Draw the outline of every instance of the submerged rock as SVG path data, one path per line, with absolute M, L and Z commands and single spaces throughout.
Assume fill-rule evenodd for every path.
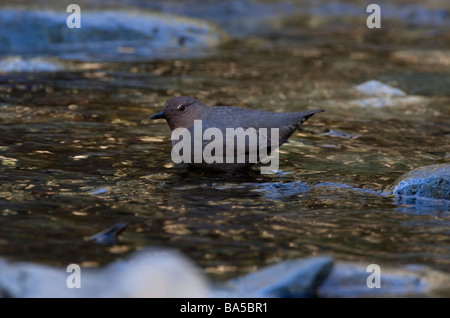
M 405 106 L 423 104 L 428 101 L 425 97 L 412 95 L 407 95 L 404 91 L 375 80 L 371 80 L 356 86 L 355 90 L 360 93 L 369 97 L 359 99 L 351 101 L 350 104 L 358 106 L 376 108 L 394 106 Z
M 118 243 L 118 236 L 128 227 L 128 223 L 118 223 L 94 235 L 90 236 L 87 240 L 90 240 L 100 245 L 109 246 L 110 246 L 114 245 Z
M 237 295 L 241 297 L 266 297 L 287 298 L 310 297 L 316 297 L 316 292 L 321 283 L 328 275 L 333 266 L 333 260 L 329 257 L 312 257 L 314 258 L 298 259 L 283 262 L 263 269 L 254 273 L 229 281 L 227 286 L 232 289 L 231 295 Z
M 433 165 L 416 168 L 400 177 L 388 190 L 390 192 L 395 195 L 402 196 L 413 196 L 430 198 L 435 199 L 443 199 L 450 200 L 450 164 L 436 164 L 438 165 Z
M 399 89 L 375 80 L 371 80 L 366 82 L 365 82 L 355 87 L 357 91 L 363 94 L 371 96 L 405 96 L 406 94 L 405 92 Z

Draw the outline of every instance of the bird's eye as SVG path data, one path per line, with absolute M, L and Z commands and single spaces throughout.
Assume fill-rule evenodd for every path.
M 181 104 L 177 107 L 177 110 L 182 111 L 184 111 L 185 107 L 185 105 Z

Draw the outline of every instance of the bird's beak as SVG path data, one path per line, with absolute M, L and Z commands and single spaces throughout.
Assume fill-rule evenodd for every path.
M 160 112 L 155 114 L 150 117 L 150 119 L 157 119 L 164 118 L 164 119 L 168 117 L 164 114 L 164 112 L 162 111 Z

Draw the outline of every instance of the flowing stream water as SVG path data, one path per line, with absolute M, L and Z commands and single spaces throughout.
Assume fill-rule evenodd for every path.
M 416 167 L 450 161 L 450 38 L 441 26 L 407 28 L 397 32 L 395 21 L 380 30 L 346 24 L 330 27 L 315 27 L 316 19 L 293 17 L 277 20 L 276 31 L 245 37 L 230 37 L 219 45 L 189 49 L 182 55 L 171 54 L 167 59 L 161 51 L 153 58 L 136 57 L 125 36 L 110 46 L 119 48 L 103 58 L 88 50 L 57 48 L 61 53 L 31 55 L 12 50 L 4 52 L 3 67 L 17 63 L 19 70 L 2 70 L 0 78 L 0 256 L 16 261 L 29 261 L 62 266 L 73 263 L 89 267 L 102 266 L 137 249 L 149 246 L 175 248 L 191 258 L 214 280 L 225 280 L 282 260 L 325 254 L 340 260 L 354 260 L 369 264 L 420 264 L 448 272 L 450 267 L 450 214 L 448 201 L 418 199 L 406 200 L 387 194 L 386 190 L 398 177 Z M 281 147 L 279 172 L 262 176 L 258 171 L 233 175 L 195 170 L 172 164 L 170 131 L 165 121 L 149 121 L 149 116 L 161 110 L 166 100 L 177 95 L 193 96 L 210 105 L 230 105 L 282 112 L 324 108 L 325 112 L 312 117 Z M 369 80 L 376 80 L 403 90 L 407 95 L 395 99 L 365 96 L 355 90 L 355 86 Z M 121 221 L 128 224 L 117 246 L 105 247 L 82 239 Z

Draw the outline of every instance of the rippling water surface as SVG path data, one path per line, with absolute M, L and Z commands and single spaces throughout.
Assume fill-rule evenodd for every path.
M 423 264 L 448 272 L 450 261 L 450 215 L 448 202 L 416 199 L 408 202 L 386 194 L 385 189 L 402 174 L 418 166 L 450 162 L 450 97 L 449 40 L 441 33 L 424 39 L 425 53 L 417 52 L 417 47 L 402 36 L 394 38 L 400 44 L 388 44 L 390 31 L 378 34 L 386 41 L 376 40 L 367 32 L 352 27 L 345 31 L 313 30 L 306 32 L 288 20 L 285 25 L 287 37 L 230 40 L 206 57 L 138 60 L 126 62 L 60 59 L 64 69 L 47 72 L 2 72 L 0 78 L 0 254 L 10 259 L 61 265 L 77 263 L 87 266 L 103 265 L 141 247 L 160 246 L 178 249 L 194 260 L 214 279 L 224 280 L 277 261 L 328 253 L 337 259 L 386 264 Z M 260 175 L 258 170 L 232 175 L 194 170 L 171 164 L 169 129 L 164 121 L 150 121 L 148 117 L 161 110 L 165 100 L 178 95 L 192 95 L 210 105 L 231 105 L 285 112 L 321 107 L 327 110 L 311 118 L 280 150 L 280 171 L 272 175 Z M 381 107 L 364 107 L 368 97 L 355 92 L 354 86 L 373 78 L 404 90 L 408 96 Z M 119 222 L 129 223 L 128 229 L 121 235 L 119 245 L 112 247 L 100 246 L 82 239 Z M 444 59 L 435 59 L 430 50 L 444 51 Z M 419 54 L 428 54 L 429 59 L 415 59 Z

